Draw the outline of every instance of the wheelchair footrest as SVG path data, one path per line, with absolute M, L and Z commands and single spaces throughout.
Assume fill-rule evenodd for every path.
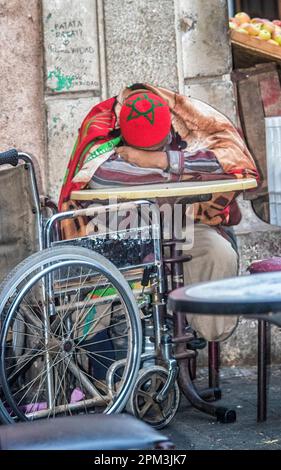
M 194 338 L 186 342 L 186 345 L 187 349 L 194 350 L 198 350 L 204 349 L 207 345 L 207 341 L 203 338 Z

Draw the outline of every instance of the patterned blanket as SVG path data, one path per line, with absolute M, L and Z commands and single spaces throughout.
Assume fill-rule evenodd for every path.
M 212 151 L 215 155 L 223 170 L 223 174 L 206 175 L 182 174 L 181 181 L 199 179 L 240 178 L 253 177 L 258 179 L 258 172 L 254 161 L 241 137 L 229 119 L 213 108 L 205 103 L 162 88 L 146 84 L 137 84 L 122 90 L 118 96 L 109 99 L 93 107 L 82 123 L 67 169 L 59 200 L 59 207 L 60 211 L 72 210 L 80 206 L 77 202 L 71 201 L 71 191 L 85 188 L 96 170 L 109 156 L 111 152 L 106 152 L 95 158 L 88 157 L 104 143 L 120 135 L 118 120 L 119 113 L 124 99 L 137 90 L 149 90 L 166 100 L 170 108 L 173 128 L 187 144 L 188 151 L 193 152 L 203 149 Z M 238 193 L 215 194 L 209 202 L 205 203 L 195 204 L 195 213 L 196 221 L 210 225 L 233 225 L 239 221 L 237 205 L 235 199 Z M 74 220 L 63 221 L 62 230 L 64 238 L 71 238 L 85 235 L 86 219 L 81 218 Z

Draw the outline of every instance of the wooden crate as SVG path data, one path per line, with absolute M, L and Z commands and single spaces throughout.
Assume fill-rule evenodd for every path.
M 281 47 L 255 38 L 246 34 L 240 33 L 234 30 L 231 30 L 230 34 L 233 56 L 233 64 L 235 69 L 240 68 L 248 68 L 260 63 L 275 62 L 279 71 L 280 76 L 281 74 Z
M 279 78 L 281 77 L 281 47 L 242 33 L 232 30 L 230 35 L 232 47 L 234 70 L 232 74 L 232 78 L 235 85 L 236 99 L 238 107 L 240 124 L 247 144 L 257 164 L 261 178 L 261 183 L 257 190 L 249 192 L 246 196 L 247 199 L 251 199 L 254 210 L 262 220 L 269 220 L 269 216 L 266 143 L 265 122 L 266 117 L 281 116 L 281 91 Z
M 257 64 L 253 67 L 238 69 L 234 70 L 232 74 L 233 81 L 236 86 L 236 93 L 240 122 L 247 145 L 255 159 L 261 176 L 261 184 L 256 191 L 251 191 L 248 197 L 252 199 L 259 195 L 264 195 L 268 192 L 267 183 L 266 141 L 265 132 L 265 117 L 277 116 L 281 115 L 281 91 L 276 63 Z
M 271 61 L 276 61 L 281 63 L 281 46 L 269 43 L 267 41 L 261 40 L 247 34 L 241 33 L 231 29 L 231 42 L 234 48 L 239 48 L 243 50 L 247 53 L 257 57 L 261 58 L 262 60 L 267 59 Z

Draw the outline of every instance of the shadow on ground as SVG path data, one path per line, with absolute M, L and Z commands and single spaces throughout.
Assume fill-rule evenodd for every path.
M 191 408 L 185 397 L 182 397 L 179 410 L 175 418 L 169 426 L 161 431 L 175 443 L 176 449 L 185 450 L 229 450 L 233 449 L 254 450 L 258 449 L 265 450 L 276 450 L 281 449 L 281 367 L 273 366 L 271 372 L 269 386 L 268 417 L 265 423 L 256 423 L 256 393 L 257 383 L 256 368 L 221 368 L 221 381 L 223 397 L 218 403 L 236 410 L 237 418 L 236 422 L 231 424 L 222 424 L 217 422 L 211 417 Z M 203 389 L 206 385 L 207 369 L 199 369 L 197 381 L 198 387 Z

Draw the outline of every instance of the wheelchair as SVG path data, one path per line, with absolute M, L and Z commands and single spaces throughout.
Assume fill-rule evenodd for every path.
M 216 417 L 220 422 L 234 422 L 236 412 L 210 403 L 220 397 L 220 389 L 211 388 L 199 393 L 194 386 L 194 362 L 198 349 L 203 345 L 187 327 L 184 315 L 168 313 L 166 306 L 168 291 L 183 284 L 182 263 L 191 258 L 182 254 L 173 240 L 162 244 L 160 210 L 154 202 L 143 200 L 96 206 L 60 213 L 49 202 L 42 210 L 32 159 L 28 154 L 12 150 L 0 154 L 0 164 L 18 165 L 20 159 L 29 175 L 37 233 L 38 250 L 15 267 L 2 282 L 0 289 L 0 419 L 5 423 L 73 415 L 98 413 L 113 414 L 125 410 L 160 430 L 176 415 L 180 399 L 180 389 L 196 408 Z M 153 215 L 148 224 L 132 229 L 129 237 L 127 229 L 95 234 L 95 229 L 85 236 L 70 240 L 60 238 L 60 222 L 69 219 L 76 220 L 80 217 L 93 217 L 97 214 L 112 218 L 119 211 L 124 214 L 129 210 L 143 208 Z M 170 251 L 168 258 L 163 259 L 163 248 Z

